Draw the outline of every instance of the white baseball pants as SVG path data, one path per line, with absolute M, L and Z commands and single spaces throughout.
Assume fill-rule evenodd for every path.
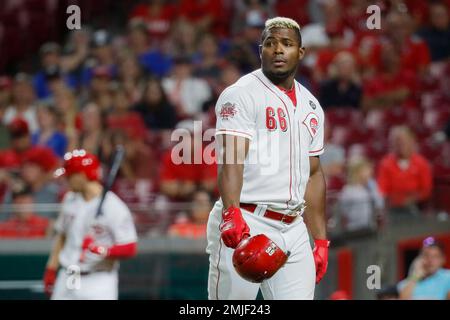
M 69 274 L 66 269 L 61 269 L 58 274 L 51 300 L 118 300 L 118 271 L 104 272 L 96 272 L 86 275 L 80 275 L 76 279 L 77 275 Z

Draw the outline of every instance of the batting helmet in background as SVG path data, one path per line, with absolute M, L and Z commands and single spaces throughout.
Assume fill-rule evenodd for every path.
M 100 162 L 96 156 L 88 153 L 85 150 L 81 149 L 79 150 L 74 150 L 65 154 L 63 167 L 58 169 L 55 173 L 55 177 L 64 176 L 62 175 L 69 176 L 76 173 L 84 173 L 89 180 L 94 181 L 99 181 L 101 178 L 101 166 Z

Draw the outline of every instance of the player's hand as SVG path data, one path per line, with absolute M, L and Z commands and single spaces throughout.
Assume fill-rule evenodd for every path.
M 57 272 L 55 269 L 51 268 L 46 268 L 44 275 L 43 281 L 44 283 L 44 291 L 47 296 L 50 297 L 53 291 L 54 285 L 56 281 Z
M 330 242 L 327 240 L 316 239 L 314 242 L 315 245 L 313 250 L 313 254 L 316 270 L 316 284 L 318 284 L 326 273 L 328 264 L 328 249 Z
M 82 249 L 83 251 L 88 250 L 90 246 L 94 243 L 94 238 L 91 236 L 90 235 L 86 236 L 83 240 L 82 245 Z
M 223 221 L 220 227 L 221 237 L 223 241 L 226 246 L 234 249 L 241 242 L 244 237 L 248 237 L 250 235 L 250 231 L 248 226 L 242 216 L 241 209 L 234 207 L 230 207 L 222 212 Z
M 92 236 L 88 235 L 83 239 L 82 246 L 82 253 L 80 258 L 80 262 L 86 262 L 87 260 L 92 261 L 92 260 L 97 261 L 99 261 L 103 259 L 107 256 L 108 251 L 106 247 L 98 245 L 95 244 L 95 240 Z

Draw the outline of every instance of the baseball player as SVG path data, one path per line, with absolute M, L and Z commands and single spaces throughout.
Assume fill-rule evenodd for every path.
M 327 269 L 329 242 L 326 235 L 325 210 L 325 182 L 319 159 L 324 150 L 324 113 L 317 99 L 304 87 L 294 79 L 298 65 L 304 54 L 299 25 L 292 19 L 277 17 L 266 21 L 260 48 L 261 68 L 244 76 L 223 91 L 216 104 L 216 138 L 219 154 L 219 166 L 218 185 L 221 196 L 210 213 L 207 230 L 207 252 L 210 256 L 208 287 L 209 299 L 255 299 L 260 288 L 265 299 L 313 299 L 315 286 L 323 277 Z M 233 266 L 233 251 L 244 238 L 262 234 L 277 244 L 289 256 L 285 264 L 270 278 L 257 284 L 241 278 Z M 308 230 L 314 239 L 314 251 L 310 246 Z M 275 167 L 268 171 L 267 162 Z M 270 256 L 272 247 L 265 251 Z
M 64 156 L 64 166 L 55 173 L 59 176 L 66 175 L 70 190 L 63 199 L 60 214 L 55 223 L 56 237 L 48 262 L 44 278 L 45 291 L 55 300 L 63 299 L 74 300 L 78 299 L 113 300 L 118 299 L 118 272 L 119 264 L 118 260 L 135 256 L 137 249 L 137 236 L 134 223 L 130 212 L 125 203 L 111 191 L 107 191 L 102 207 L 102 214 L 96 217 L 97 210 L 103 189 L 100 180 L 100 164 L 98 159 L 84 150 L 74 150 Z

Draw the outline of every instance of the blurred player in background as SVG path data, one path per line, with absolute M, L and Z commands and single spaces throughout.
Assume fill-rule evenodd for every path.
M 137 236 L 132 216 L 127 206 L 113 192 L 108 191 L 102 206 L 102 214 L 96 218 L 96 214 L 103 188 L 100 182 L 100 164 L 96 156 L 87 153 L 83 150 L 75 150 L 66 154 L 64 158 L 64 167 L 58 170 L 55 175 L 66 175 L 70 190 L 65 196 L 62 203 L 60 214 L 55 224 L 56 236 L 44 277 L 45 292 L 54 300 L 65 299 L 73 300 L 78 299 L 118 300 L 118 260 L 133 257 L 137 252 Z M 61 270 L 57 273 L 59 266 Z

